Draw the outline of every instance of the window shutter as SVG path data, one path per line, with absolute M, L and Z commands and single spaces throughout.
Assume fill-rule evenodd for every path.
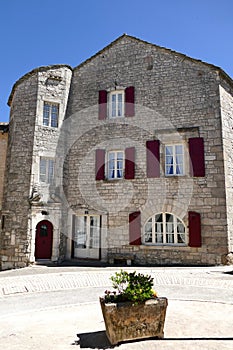
M 189 141 L 189 145 L 190 165 L 190 175 L 196 177 L 204 177 L 205 175 L 205 169 L 204 150 L 204 142 L 203 138 L 199 137 L 195 138 L 190 138 Z
M 160 177 L 160 142 L 161 141 L 157 140 L 146 141 L 147 160 L 147 177 L 151 178 L 156 177 Z
M 135 173 L 135 148 L 133 147 L 129 147 L 131 148 L 126 148 L 125 153 L 125 179 L 134 179 Z
M 99 120 L 103 120 L 107 118 L 107 91 L 105 90 L 100 90 L 99 93 Z
M 141 245 L 141 215 L 140 211 L 138 211 L 129 214 L 129 241 L 130 245 Z
M 134 100 L 134 87 L 132 86 L 125 88 L 125 116 L 127 117 L 131 117 L 135 115 Z
M 96 180 L 104 180 L 105 176 L 105 150 L 99 149 L 97 149 L 96 152 Z
M 201 218 L 200 214 L 196 212 L 191 211 L 188 213 L 189 223 L 189 246 L 192 247 L 201 247 Z

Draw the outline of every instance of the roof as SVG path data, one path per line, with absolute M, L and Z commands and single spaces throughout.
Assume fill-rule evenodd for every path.
M 233 81 L 231 77 L 219 67 L 201 60 L 190 57 L 186 55 L 164 47 L 156 45 L 133 36 L 127 34 L 123 34 L 108 45 L 89 58 L 87 59 L 77 66 L 73 68 L 70 66 L 65 64 L 44 66 L 36 68 L 31 71 L 23 76 L 18 80 L 17 80 L 12 89 L 10 96 L 8 100 L 8 105 L 10 106 L 16 88 L 19 84 L 32 75 L 38 72 L 65 67 L 69 68 L 71 70 L 79 69 L 83 66 L 88 63 L 96 57 L 115 45 L 118 42 L 126 38 L 130 40 L 142 43 L 149 45 L 154 48 L 157 48 L 164 51 L 164 52 L 171 53 L 178 55 L 184 59 L 190 60 L 190 61 L 208 66 L 209 68 L 219 72 L 219 74 L 233 86 Z
M 56 65 L 42 66 L 34 69 L 24 75 L 19 79 L 14 84 L 9 97 L 8 101 L 8 105 L 10 106 L 13 98 L 14 93 L 18 85 L 20 84 L 31 76 L 35 74 L 35 73 L 42 72 L 48 70 L 62 68 L 66 67 L 70 69 L 70 70 L 74 70 L 73 69 L 71 66 L 64 64 L 58 64 Z

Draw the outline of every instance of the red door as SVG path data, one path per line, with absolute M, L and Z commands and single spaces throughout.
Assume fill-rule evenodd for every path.
M 52 251 L 53 230 L 53 226 L 50 221 L 44 220 L 37 224 L 36 230 L 35 249 L 35 258 L 38 259 L 51 259 Z

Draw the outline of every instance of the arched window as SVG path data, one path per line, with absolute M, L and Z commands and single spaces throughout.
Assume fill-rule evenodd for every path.
M 179 218 L 174 215 L 170 213 L 158 213 L 149 218 L 146 223 L 144 227 L 143 243 L 147 245 L 153 244 L 161 245 L 165 244 L 166 245 L 187 245 L 186 232 L 185 225 Z

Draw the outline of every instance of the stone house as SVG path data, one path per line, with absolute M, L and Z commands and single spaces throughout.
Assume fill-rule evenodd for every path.
M 75 68 L 65 65 L 58 65 L 34 69 L 16 82 L 8 99 L 11 110 L 3 208 L 0 252 L 2 269 L 25 266 L 29 263 L 42 259 L 57 261 L 64 259 L 94 259 L 115 264 L 120 260 L 143 265 L 181 264 L 198 265 L 222 264 L 233 249 L 232 179 L 233 115 L 233 80 L 220 68 L 124 34 L 99 52 Z

